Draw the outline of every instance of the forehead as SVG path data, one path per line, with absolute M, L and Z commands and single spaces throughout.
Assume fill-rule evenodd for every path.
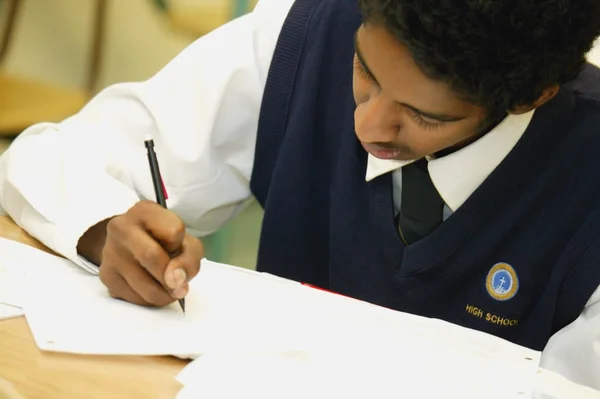
M 383 94 L 398 103 L 408 104 L 413 107 L 437 113 L 456 114 L 468 114 L 475 113 L 479 114 L 484 111 L 479 107 L 458 97 L 449 87 L 446 83 L 432 79 L 425 75 L 416 64 L 408 48 L 396 39 L 389 31 L 379 24 L 368 23 L 360 28 L 356 35 L 357 45 L 364 62 L 377 81 Z

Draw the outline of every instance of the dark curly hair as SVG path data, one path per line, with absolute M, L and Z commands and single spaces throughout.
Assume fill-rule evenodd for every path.
M 443 81 L 463 98 L 473 103 L 495 111 L 512 109 L 517 106 L 532 104 L 541 94 L 543 90 L 557 84 L 564 84 L 577 76 L 585 64 L 585 55 L 592 47 L 595 39 L 600 33 L 600 0 L 358 0 L 366 23 L 381 23 L 402 43 L 407 46 L 423 73 L 435 80 Z

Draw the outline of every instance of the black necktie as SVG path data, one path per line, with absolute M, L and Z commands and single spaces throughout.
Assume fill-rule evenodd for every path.
M 434 185 L 427 170 L 427 162 L 424 158 L 414 163 L 406 166 L 402 168 L 402 176 L 401 209 L 399 215 L 399 226 L 400 234 L 404 242 L 409 245 L 419 240 L 429 234 L 438 226 L 442 223 L 444 202 Z

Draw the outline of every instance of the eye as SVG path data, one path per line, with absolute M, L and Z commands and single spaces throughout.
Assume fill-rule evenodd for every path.
M 366 80 L 375 81 L 374 77 L 366 70 L 362 64 L 357 56 L 355 56 L 354 59 L 354 65 L 355 69 L 360 76 L 362 78 Z
M 421 127 L 428 130 L 433 130 L 438 129 L 444 126 L 445 122 L 436 121 L 434 122 L 418 113 L 412 110 L 408 110 L 413 120 Z

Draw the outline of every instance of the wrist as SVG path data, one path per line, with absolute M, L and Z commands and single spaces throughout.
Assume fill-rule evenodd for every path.
M 78 254 L 90 261 L 99 266 L 102 262 L 102 253 L 106 241 L 107 231 L 107 225 L 111 218 L 104 220 L 89 228 L 78 240 L 77 249 Z

